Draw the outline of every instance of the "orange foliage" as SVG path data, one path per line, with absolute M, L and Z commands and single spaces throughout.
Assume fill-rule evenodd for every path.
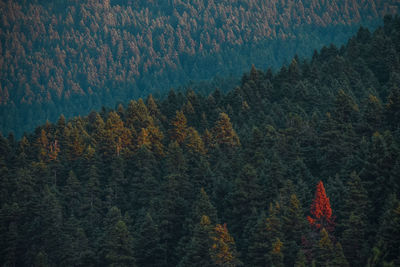
M 324 228 L 329 231 L 333 231 L 334 223 L 332 215 L 332 211 L 329 199 L 326 194 L 324 186 L 322 181 L 319 181 L 316 191 L 314 200 L 313 201 L 310 212 L 312 216 L 308 216 L 307 219 L 312 227 L 318 229 Z

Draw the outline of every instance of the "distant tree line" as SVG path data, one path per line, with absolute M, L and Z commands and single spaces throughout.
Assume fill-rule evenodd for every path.
M 119 101 L 147 96 L 150 92 L 165 91 L 193 80 L 206 80 L 216 76 L 239 75 L 253 64 L 259 67 L 279 67 L 297 53 L 303 56 L 327 43 L 342 43 L 354 33 L 361 22 L 374 27 L 384 14 L 397 12 L 399 5 L 397 0 L 381 1 L 326 1 L 322 0 L 306 1 L 273 1 L 251 0 L 217 1 L 143 1 L 43 1 L 12 0 L 0 2 L 0 118 L 0 131 L 6 135 L 11 130 L 20 138 L 24 131 L 31 131 L 47 119 L 53 122 L 62 114 L 69 118 L 108 106 L 112 107 Z

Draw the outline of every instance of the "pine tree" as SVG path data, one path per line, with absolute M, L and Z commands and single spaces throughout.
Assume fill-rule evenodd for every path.
M 193 127 L 189 127 L 187 130 L 187 135 L 184 143 L 187 150 L 193 153 L 205 154 L 206 152 L 203 141 L 198 133 Z
M 351 264 L 350 266 L 343 252 L 343 250 L 341 244 L 338 242 L 337 242 L 334 249 L 334 257 L 332 261 L 329 266 L 346 267 L 352 266 Z
M 230 119 L 226 113 L 220 113 L 218 121 L 217 120 L 213 129 L 212 128 L 213 137 L 216 143 L 221 146 L 233 147 L 240 146 L 240 140 L 232 126 Z
M 398 85 L 398 81 L 397 82 L 397 84 L 392 86 L 390 93 L 388 97 L 387 102 L 385 113 L 387 122 L 390 123 L 392 129 L 398 129 L 400 121 L 399 119 L 400 113 L 400 88 Z M 400 78 L 397 74 L 397 80 L 400 79 Z
M 204 216 L 202 215 L 207 215 L 211 223 L 211 224 L 215 224 L 218 220 L 217 211 L 213 205 L 212 204 L 206 192 L 203 188 L 201 188 L 197 201 L 194 203 L 193 208 L 193 218 L 194 222 L 198 221 Z
M 68 266 L 89 266 L 94 265 L 94 253 L 91 249 L 89 245 L 89 241 L 84 230 L 78 225 L 79 221 L 72 215 L 64 224 L 63 232 L 65 233 L 64 239 L 64 243 L 63 256 L 61 261 L 61 265 Z
M 249 238 L 249 244 L 247 254 L 247 258 L 246 262 L 254 266 L 267 266 L 268 260 L 267 254 L 270 247 L 269 240 L 269 236 L 267 230 L 266 219 L 267 219 L 266 215 L 262 213 L 259 217 L 256 223 L 251 231 L 251 234 Z
M 35 258 L 34 262 L 34 266 L 37 267 L 46 267 L 51 266 L 48 263 L 48 258 L 47 254 L 41 251 L 39 252 L 38 252 Z
M 38 246 L 42 246 L 44 250 L 48 255 L 49 264 L 54 265 L 59 265 L 61 257 L 64 247 L 63 240 L 62 225 L 63 221 L 62 210 L 58 200 L 56 197 L 56 194 L 53 189 L 46 187 L 43 192 L 40 207 L 40 216 L 35 218 L 35 222 L 31 224 L 31 229 L 29 230 L 33 233 L 34 238 L 37 238 Z
M 232 222 L 232 232 L 236 234 L 240 237 L 249 219 L 253 209 L 256 210 L 261 208 L 262 204 L 261 200 L 262 198 L 261 194 L 261 190 L 258 179 L 257 174 L 253 166 L 248 164 L 243 167 L 237 179 L 235 179 L 233 191 L 228 197 L 230 208 L 228 213 Z
M 188 194 L 188 190 L 185 189 L 187 183 L 183 180 L 181 175 L 174 173 L 164 177 L 161 190 L 161 197 L 156 199 L 156 205 L 159 209 L 158 213 L 160 234 L 160 241 L 163 251 L 163 265 L 173 266 L 177 264 L 180 260 L 175 253 L 176 248 L 179 240 L 182 235 L 184 228 L 182 224 L 187 213 L 188 204 L 184 197 L 185 194 Z
M 108 178 L 108 184 L 110 192 L 110 197 L 112 201 L 112 205 L 116 205 L 125 211 L 128 207 L 128 197 L 126 191 L 128 185 L 128 181 L 124 173 L 125 163 L 122 157 L 117 156 L 117 157 L 112 159 L 111 166 L 111 174 Z
M 159 232 L 158 227 L 153 220 L 152 216 L 147 212 L 144 217 L 140 218 L 140 222 L 138 223 L 137 230 L 135 234 L 134 245 L 134 249 L 136 262 L 138 266 L 161 266 L 161 259 L 162 251 L 160 245 L 159 236 Z
M 329 265 L 333 260 L 335 256 L 334 253 L 334 246 L 325 228 L 322 228 L 320 232 L 320 238 L 315 248 L 315 253 L 314 257 L 316 264 L 316 266 L 329 266 Z
M 97 225 L 96 224 L 100 221 L 103 214 L 103 203 L 101 199 L 102 191 L 100 187 L 99 177 L 98 172 L 96 166 L 92 165 L 88 172 L 88 180 L 85 186 L 83 194 L 83 199 L 81 208 L 81 212 L 84 218 L 85 218 L 84 222 L 86 226 L 85 229 L 89 229 L 89 233 L 95 231 Z
M 133 249 L 132 238 L 126 225 L 123 220 L 118 220 L 116 224 L 108 231 L 105 240 L 105 259 L 108 265 L 113 267 L 122 266 L 136 266 L 135 261 Z
M 136 102 L 137 101 L 131 101 L 128 105 L 128 107 L 126 111 L 126 124 L 128 128 L 132 129 L 137 133 L 139 133 L 141 129 L 145 129 L 152 125 L 153 125 L 154 121 L 150 115 L 148 110 L 142 99 L 140 99 Z
M 364 112 L 363 113 L 363 120 L 366 125 L 365 124 L 365 129 L 367 130 L 370 135 L 377 131 L 379 131 L 383 123 L 383 109 L 382 105 L 380 101 L 377 97 L 373 95 L 369 95 L 369 96 L 366 103 Z
M 361 180 L 357 174 L 353 172 L 348 183 L 349 192 L 345 202 L 344 219 L 342 224 L 343 232 L 341 242 L 343 245 L 344 254 L 345 254 L 350 264 L 359 266 L 365 264 L 365 237 L 367 229 L 367 220 L 368 198 L 367 193 L 362 184 Z
M 63 191 L 64 197 L 64 205 L 66 212 L 66 216 L 64 217 L 68 217 L 71 215 L 76 216 L 80 216 L 81 214 L 79 212 L 79 207 L 81 207 L 82 195 L 81 185 L 74 172 L 71 170 L 67 179 L 66 184 Z
M 296 261 L 294 265 L 294 267 L 306 267 L 307 265 L 307 260 L 305 255 L 302 249 L 299 249 L 296 256 Z
M 225 266 L 230 267 L 237 266 L 241 266 L 242 264 L 238 258 L 235 245 L 234 239 L 230 235 L 227 228 L 226 224 L 223 225 L 217 224 L 213 230 L 212 239 L 213 243 L 211 249 L 211 256 L 213 263 L 217 266 Z
M 195 227 L 190 241 L 186 249 L 186 253 L 182 259 L 178 266 L 217 266 L 213 261 L 211 256 L 212 246 L 212 240 L 211 238 L 213 227 L 208 216 L 203 214 L 200 221 Z
M 279 238 L 276 238 L 274 242 L 272 244 L 272 249 L 268 254 L 271 266 L 278 267 L 282 267 L 284 266 L 284 262 L 283 261 L 284 257 L 282 252 L 283 248 L 283 244 L 280 240 Z
M 184 111 L 176 111 L 176 115 L 174 119 L 170 122 L 172 127 L 170 131 L 170 139 L 177 142 L 178 144 L 182 144 L 184 141 L 188 133 L 187 120 L 183 112 Z
M 312 216 L 307 216 L 307 219 L 312 227 L 318 230 L 320 229 L 324 229 L 332 232 L 334 228 L 334 221 L 332 215 L 332 210 L 330 205 L 329 198 L 327 197 L 323 183 L 320 181 L 317 186 L 316 192 L 315 193 L 315 197 L 311 206 L 310 212 Z
M 157 174 L 158 165 L 154 154 L 145 147 L 141 147 L 127 162 L 126 175 L 128 182 L 128 186 L 130 209 L 131 214 L 135 214 L 155 197 L 158 191 L 157 185 L 157 181 L 155 177 Z
M 400 242 L 398 238 L 396 238 L 400 233 L 400 202 L 395 195 L 390 195 L 388 198 L 385 212 L 383 216 L 377 236 L 377 243 L 375 246 L 375 250 L 380 251 L 380 256 L 376 263 L 378 265 L 383 265 L 387 264 L 389 267 L 391 263 L 395 266 L 400 265 Z
M 300 250 L 302 237 L 306 235 L 307 231 L 306 232 L 307 227 L 301 205 L 295 194 L 291 194 L 289 201 L 289 203 L 285 203 L 283 210 L 282 221 L 282 231 L 284 234 L 285 240 L 284 238 L 285 245 L 283 251 L 285 255 L 285 265 L 293 265 L 296 260 L 296 253 Z
M 358 106 L 351 97 L 342 90 L 339 90 L 335 101 L 335 108 L 333 113 L 334 117 L 333 118 L 339 122 L 342 123 L 351 123 L 355 122 L 358 118 L 359 114 L 359 110 Z
M 149 94 L 146 101 L 147 108 L 149 112 L 149 114 L 155 119 L 160 117 L 161 113 L 152 95 L 153 94 Z

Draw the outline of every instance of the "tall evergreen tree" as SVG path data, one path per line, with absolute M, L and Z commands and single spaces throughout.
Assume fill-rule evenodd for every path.
M 213 227 L 208 216 L 203 214 L 200 221 L 195 227 L 190 241 L 186 249 L 186 253 L 182 259 L 178 266 L 217 266 L 212 259 L 212 241 L 211 237 L 212 235 Z
M 147 212 L 140 220 L 137 224 L 137 229 L 135 234 L 134 245 L 134 250 L 136 262 L 137 266 L 161 266 L 162 264 L 161 258 L 162 252 L 160 244 L 158 227 L 153 220 L 151 215 Z
M 112 228 L 108 230 L 105 240 L 105 260 L 108 266 L 116 267 L 117 266 L 136 266 L 135 261 L 133 248 L 132 239 L 131 235 L 126 225 L 123 220 L 118 220 L 116 224 Z
M 213 263 L 217 266 L 242 266 L 242 264 L 238 257 L 236 250 L 234 239 L 230 235 L 227 228 L 226 224 L 223 225 L 217 224 L 214 229 L 212 235 L 212 239 L 213 243 L 211 249 L 211 256 Z
M 326 194 L 322 181 L 320 181 L 317 186 L 316 192 L 315 193 L 315 197 L 311 206 L 310 212 L 312 216 L 308 216 L 307 219 L 312 227 L 316 229 L 328 229 L 329 232 L 333 231 L 334 224 L 332 214 L 332 210 L 330 204 L 329 199 Z

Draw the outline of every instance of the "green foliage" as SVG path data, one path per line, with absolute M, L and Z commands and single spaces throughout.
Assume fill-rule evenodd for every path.
M 0 265 L 9 266 L 293 266 L 399 266 L 399 219 L 400 131 L 397 115 L 399 65 L 400 17 L 386 17 L 384 26 L 371 33 L 363 27 L 345 46 L 339 49 L 334 46 L 324 47 L 307 61 L 297 57 L 277 71 L 268 70 L 264 72 L 252 67 L 234 90 L 227 92 L 227 86 L 206 95 L 189 90 L 185 92 L 171 90 L 166 98 L 149 96 L 146 102 L 139 100 L 119 105 L 115 111 L 107 108 L 68 120 L 61 116 L 56 124 L 47 123 L 17 140 L 12 136 L 0 138 Z M 336 228 L 317 230 L 308 226 L 303 208 L 312 204 L 316 182 L 325 181 L 328 196 L 319 195 L 319 201 L 314 202 L 312 222 L 317 219 L 325 202 L 323 219 L 335 220 Z M 105 39 L 111 42 L 120 29 L 110 24 L 123 18 L 124 10 L 114 17 L 110 11 L 100 29 L 111 34 Z M 65 10 L 67 24 L 82 25 L 79 19 L 92 4 L 86 2 L 81 10 Z M 111 6 L 99 9 L 105 2 L 91 8 L 100 14 L 116 7 L 122 1 L 111 1 Z M 90 24 L 89 34 L 96 29 L 97 16 Z M 113 69 L 106 68 L 98 74 L 107 76 Z M 35 78 L 26 83 L 21 74 L 21 84 L 33 85 Z M 244 10 L 250 10 L 256 6 L 251 0 Z M 177 10 L 188 8 L 193 2 L 178 6 Z M 110 54 L 118 53 L 118 40 Z M 58 71 L 49 69 L 49 77 Z M 2 81 L 0 93 L 7 87 Z M 141 6 L 144 2 L 137 1 L 133 5 Z M 121 80 L 131 77 L 122 73 Z M 3 22 L 10 22 L 8 13 Z M 98 49 L 108 50 L 106 44 Z M 99 83 L 105 88 L 112 85 Z M 82 18 L 83 25 L 89 22 Z
M 135 234 L 134 245 L 134 250 L 137 266 L 160 266 L 162 262 L 161 255 L 162 257 L 162 251 L 160 246 L 159 237 L 160 233 L 158 227 L 155 223 L 150 213 L 145 213 L 144 218 L 140 218 L 137 230 Z
M 213 261 L 211 257 L 212 243 L 211 235 L 212 235 L 213 226 L 210 221 L 209 217 L 207 215 L 203 215 L 199 223 L 197 223 L 193 231 L 193 234 L 186 250 L 186 255 L 182 259 L 178 266 L 217 266 Z
M 108 266 L 136 266 L 135 261 L 134 254 L 132 246 L 132 239 L 125 223 L 120 219 L 107 233 L 105 240 L 105 260 Z
M 143 97 L 152 92 L 165 91 L 174 86 L 189 82 L 189 86 L 208 94 L 211 87 L 233 87 L 231 78 L 222 79 L 217 77 L 214 82 L 194 84 L 188 81 L 209 79 L 217 75 L 241 74 L 253 63 L 260 68 L 278 67 L 297 53 L 304 56 L 325 43 L 343 43 L 362 22 L 375 26 L 384 12 L 388 12 L 388 5 L 395 14 L 397 5 L 396 0 L 389 0 L 384 3 L 378 1 L 356 2 L 350 5 L 319 0 L 310 7 L 305 0 L 293 4 L 261 1 L 202 3 L 196 1 L 162 2 L 149 4 L 145 1 L 130 2 L 114 0 L 99 3 L 87 2 L 50 2 L 36 1 L 27 5 L 18 1 L 0 6 L 4 18 L 0 40 L 13 40 L 3 43 L 0 50 L 3 60 L 0 75 L 1 79 L 0 90 L 0 128 L 3 133 L 14 131 L 18 137 L 47 119 L 54 121 L 63 113 L 67 118 L 106 106 L 115 106 L 126 99 Z M 373 55 L 385 59 L 385 64 L 371 60 L 379 74 L 379 80 L 386 80 L 396 62 L 393 49 L 384 37 L 376 45 L 382 49 Z M 290 83 L 301 75 L 300 62 L 289 67 Z M 152 116 L 158 113 L 150 100 Z M 263 92 L 253 87 L 254 96 Z M 197 104 L 191 99 L 187 106 Z M 261 77 L 252 74 L 251 79 Z M 126 114 L 130 117 L 129 107 Z M 246 100 L 242 103 L 253 103 Z

